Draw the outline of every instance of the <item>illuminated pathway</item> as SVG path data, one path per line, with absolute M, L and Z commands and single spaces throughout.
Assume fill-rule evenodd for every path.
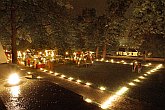
M 86 81 L 86 82 L 79 79 L 76 79 L 72 77 L 64 75 L 64 74 L 46 70 L 47 69 L 40 69 L 41 73 L 39 78 L 45 78 L 50 81 L 54 82 L 63 87 L 73 91 L 83 96 L 85 101 L 89 102 L 90 103 L 94 103 L 101 107 L 103 109 L 109 109 L 107 108 L 113 109 L 118 108 L 123 109 L 132 108 L 133 110 L 133 104 L 137 106 L 140 106 L 140 103 L 136 100 L 126 97 L 126 93 L 128 93 L 131 89 L 131 87 L 133 87 L 144 80 L 146 80 L 148 76 L 149 76 L 155 72 L 163 66 L 162 64 L 159 64 L 149 71 L 145 72 L 144 74 L 140 74 L 137 78 L 133 79 L 129 82 L 126 83 L 125 86 L 121 87 L 120 89 L 113 92 L 108 90 L 107 87 L 99 86 L 101 87 L 96 86 L 94 83 Z M 116 63 L 129 64 L 124 61 L 118 62 L 120 61 L 116 62 L 114 60 L 110 60 L 111 63 Z M 146 65 L 143 66 L 149 66 L 153 64 L 149 63 Z M 41 74 L 43 73 L 48 73 L 46 74 Z M 28 74 L 31 74 L 29 71 Z M 110 61 L 105 61 L 108 62 Z M 128 106 L 125 106 L 126 105 Z

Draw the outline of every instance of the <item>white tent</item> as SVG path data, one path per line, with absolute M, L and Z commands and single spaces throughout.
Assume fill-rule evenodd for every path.
M 7 57 L 6 56 L 3 48 L 1 42 L 0 43 L 0 64 L 3 63 L 7 63 Z

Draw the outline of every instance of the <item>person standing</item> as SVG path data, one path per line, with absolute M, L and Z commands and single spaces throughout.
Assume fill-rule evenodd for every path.
M 143 51 L 143 60 L 145 63 L 146 59 L 146 51 Z
M 138 73 L 141 73 L 142 69 L 142 65 L 140 61 L 138 64 Z
M 28 61 L 28 57 L 27 53 L 26 53 L 24 61 L 25 66 L 27 66 Z
M 50 68 L 50 59 L 47 60 L 47 65 L 46 65 L 49 70 Z
M 133 61 L 132 72 L 135 72 L 136 71 L 137 61 Z
M 34 59 L 33 66 L 33 68 L 36 68 L 37 67 L 37 63 L 36 59 Z
M 30 68 L 30 64 L 31 60 L 30 62 L 31 59 L 29 58 L 27 59 L 28 65 Z

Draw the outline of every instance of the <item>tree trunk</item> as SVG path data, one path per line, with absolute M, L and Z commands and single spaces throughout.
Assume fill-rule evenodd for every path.
M 106 44 L 104 44 L 103 51 L 103 58 L 105 61 L 106 53 Z
M 96 50 L 96 58 L 98 58 L 99 47 L 97 45 Z
M 16 27 L 16 8 L 13 0 L 11 0 L 11 39 L 12 53 L 12 63 L 17 64 L 17 55 L 16 40 L 16 36 L 17 32 Z

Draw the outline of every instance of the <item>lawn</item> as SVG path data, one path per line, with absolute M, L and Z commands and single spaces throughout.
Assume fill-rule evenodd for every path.
M 66 76 L 71 77 L 82 80 L 84 81 L 93 83 L 96 86 L 104 86 L 108 88 L 108 89 L 112 91 L 115 90 L 120 87 L 128 83 L 141 74 L 147 70 L 147 68 L 145 67 L 143 67 L 142 73 L 132 72 L 132 65 L 128 64 L 108 63 L 110 62 L 94 62 L 94 64 L 88 67 L 78 67 L 75 65 L 73 65 L 67 64 L 54 67 L 54 71 L 58 72 L 59 73 L 65 74 Z

